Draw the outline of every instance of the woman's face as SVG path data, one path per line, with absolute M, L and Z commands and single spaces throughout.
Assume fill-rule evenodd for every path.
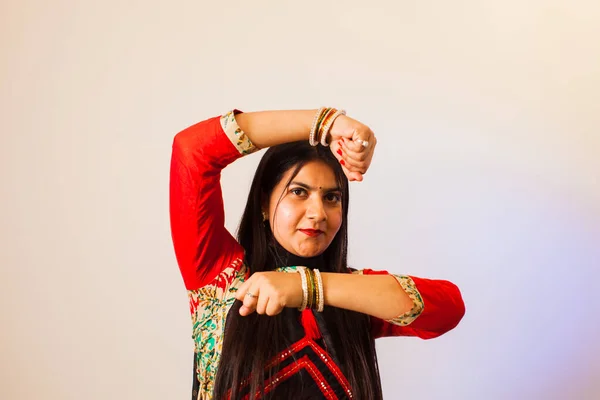
M 281 180 L 275 187 L 270 195 L 268 207 L 269 223 L 275 238 L 281 246 L 293 254 L 304 257 L 311 257 L 323 253 L 333 240 L 340 228 L 342 221 L 342 193 L 337 184 L 333 170 L 323 162 L 317 161 L 312 161 L 305 164 L 294 178 L 288 187 L 284 187 L 295 169 L 293 168 L 286 172 Z

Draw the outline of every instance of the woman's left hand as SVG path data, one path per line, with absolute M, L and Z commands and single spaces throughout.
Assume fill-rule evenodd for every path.
M 371 163 L 377 141 L 375 135 L 371 129 L 364 124 L 345 115 L 340 115 L 334 122 L 329 132 L 331 139 L 331 143 L 330 148 L 333 154 L 339 161 L 345 174 L 350 181 L 362 181 Z
M 300 273 L 292 273 L 271 271 L 255 273 L 241 285 L 236 294 L 236 299 L 242 301 L 243 305 L 240 309 L 240 315 L 246 316 L 255 311 L 259 314 L 265 314 L 271 316 L 277 315 L 282 311 L 284 307 L 291 307 L 298 308 L 302 305 L 303 295 Z

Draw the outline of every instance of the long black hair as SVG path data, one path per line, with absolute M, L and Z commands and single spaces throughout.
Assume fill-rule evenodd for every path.
M 293 170 L 286 187 L 305 164 L 311 161 L 321 161 L 333 170 L 342 193 L 342 224 L 334 239 L 323 254 L 326 267 L 324 272 L 349 273 L 347 264 L 349 184 L 339 163 L 328 148 L 311 146 L 304 141 L 282 144 L 269 148 L 260 161 L 251 186 L 247 202 L 238 230 L 237 239 L 245 250 L 245 261 L 251 273 L 272 270 L 278 266 L 272 244 L 275 240 L 268 223 L 263 222 L 262 207 L 271 194 L 274 188 L 288 171 Z M 271 358 L 291 344 L 286 328 L 286 318 L 298 310 L 287 309 L 275 316 L 260 315 L 256 313 L 243 317 L 237 312 L 243 302 L 236 301 L 228 315 L 221 358 L 214 386 L 214 398 L 218 400 L 226 398 L 230 389 L 232 400 L 241 398 L 240 386 L 249 376 L 250 400 L 255 399 L 255 393 L 262 393 L 264 398 L 294 398 L 293 393 L 301 393 L 301 388 L 276 389 L 266 394 L 262 391 L 266 379 L 270 379 L 272 372 L 265 376 L 265 365 Z M 369 316 L 353 311 L 327 306 L 323 313 L 340 368 L 347 378 L 356 399 L 375 400 L 382 399 L 382 393 L 374 340 L 370 332 Z

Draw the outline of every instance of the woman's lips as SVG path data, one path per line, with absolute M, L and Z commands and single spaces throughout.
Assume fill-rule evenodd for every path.
M 323 231 L 310 229 L 300 229 L 301 232 L 311 237 L 315 237 L 323 233 Z

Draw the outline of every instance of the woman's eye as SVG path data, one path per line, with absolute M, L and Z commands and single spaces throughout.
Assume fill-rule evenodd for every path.
M 305 190 L 300 188 L 295 188 L 290 191 L 290 192 L 295 195 L 300 196 L 304 194 L 305 192 Z
M 326 195 L 326 200 L 333 202 L 337 202 L 341 201 L 341 195 L 333 193 L 331 193 Z

